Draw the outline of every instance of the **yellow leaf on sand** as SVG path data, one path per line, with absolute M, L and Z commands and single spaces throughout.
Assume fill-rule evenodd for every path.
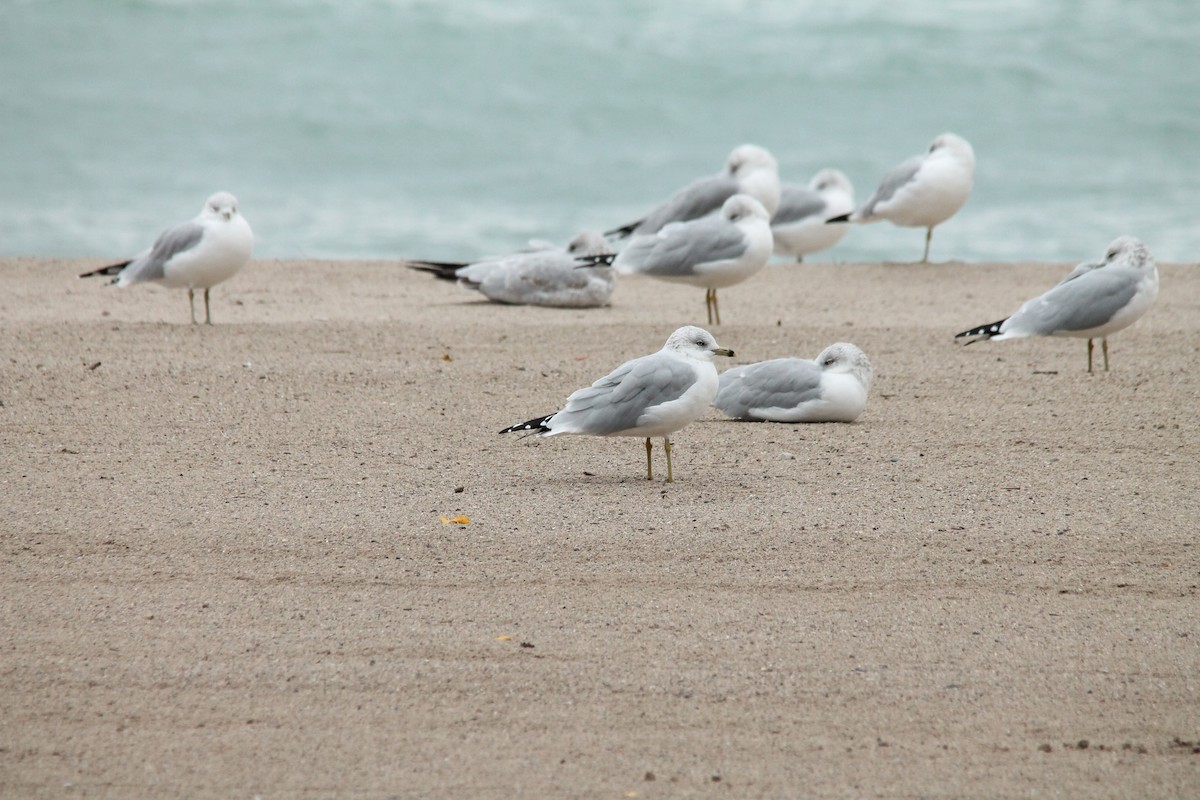
M 497 636 L 495 640 L 498 641 L 511 641 L 513 637 L 505 635 Z
M 460 515 L 452 517 L 447 517 L 443 515 L 439 518 L 443 525 L 455 524 L 462 525 L 468 525 L 472 522 L 469 517 L 465 515 Z

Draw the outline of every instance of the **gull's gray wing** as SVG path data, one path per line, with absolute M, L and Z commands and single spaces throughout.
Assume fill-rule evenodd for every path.
M 739 189 L 736 179 L 727 175 L 717 175 L 696 180 L 679 191 L 640 220 L 609 232 L 610 236 L 615 233 L 639 235 L 647 235 L 655 233 L 671 222 L 684 222 L 702 217 L 720 210 L 725 200 L 737 193 Z
M 1132 300 L 1137 290 L 1140 274 L 1136 269 L 1113 265 L 1085 271 L 1071 279 L 1064 281 L 1046 293 L 1025 303 L 1005 324 L 1005 331 L 1022 332 L 1026 334 L 1047 336 L 1065 332 L 1089 330 L 1107 323 Z
M 702 264 L 740 258 L 746 251 L 748 245 L 744 234 L 737 226 L 722 217 L 702 219 L 669 227 L 654 235 L 634 238 L 618 256 L 614 264 L 618 270 L 665 277 L 675 277 L 695 274 L 695 266 Z
M 163 278 L 165 265 L 173 258 L 195 247 L 203 237 L 205 228 L 197 222 L 187 222 L 168 229 L 160 235 L 149 252 L 130 263 L 122 272 L 119 278 L 119 284 L 125 285 L 147 281 L 159 280 Z
M 782 358 L 729 369 L 721 374 L 719 388 L 712 404 L 728 416 L 743 419 L 750 418 L 751 409 L 778 408 L 795 408 L 805 403 L 821 399 L 821 369 L 813 360 L 794 358 Z
M 878 187 L 872 195 L 857 212 L 859 218 L 869 218 L 878 204 L 885 203 L 894 197 L 897 191 L 912 180 L 920 168 L 924 160 L 925 155 L 917 155 L 906 160 L 885 174 Z
M 1094 261 L 1092 262 L 1083 262 L 1076 266 L 1059 284 L 1060 286 L 1093 270 L 1104 266 L 1105 261 Z
M 552 430 L 561 429 L 569 432 L 602 435 L 612 434 L 635 428 L 648 409 L 678 399 L 697 382 L 695 369 L 685 360 L 660 352 L 627 362 L 588 387 L 577 391 L 568 398 L 565 408 L 554 416 L 551 424 Z
M 804 220 L 823 213 L 827 206 L 825 199 L 817 192 L 806 187 L 789 185 L 782 188 L 779 207 L 771 221 L 772 226 L 783 225 Z

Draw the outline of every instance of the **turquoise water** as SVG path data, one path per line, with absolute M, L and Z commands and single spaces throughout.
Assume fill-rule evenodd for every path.
M 961 213 L 935 232 L 933 258 L 1081 260 L 1098 256 L 1116 234 L 1136 234 L 1164 261 L 1200 261 L 1200 14 L 1191 0 L 949 2 L 746 2 L 705 0 L 592 3 L 383 0 L 0 0 L 0 254 L 117 257 L 142 249 L 165 225 L 192 217 L 212 190 L 233 190 L 257 235 L 257 257 L 468 257 L 514 249 L 531 237 L 564 240 L 581 229 L 626 223 L 690 179 L 719 169 L 731 147 L 749 140 L 773 150 L 786 181 L 803 182 L 821 166 L 840 166 L 864 199 L 884 171 L 949 129 L 972 140 L 978 159 L 975 194 Z M 840 260 L 919 258 L 922 232 L 881 224 L 855 228 L 831 254 Z

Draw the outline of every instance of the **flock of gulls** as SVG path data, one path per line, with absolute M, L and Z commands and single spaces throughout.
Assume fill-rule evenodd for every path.
M 575 308 L 607 306 L 619 275 L 638 275 L 705 288 L 708 324 L 721 324 L 717 292 L 751 278 L 775 255 L 797 259 L 835 246 L 853 225 L 887 220 L 898 226 L 926 229 L 922 262 L 928 261 L 933 229 L 952 217 L 968 200 L 974 183 L 975 155 L 969 142 L 954 133 L 942 133 L 925 150 L 888 170 L 866 202 L 856 206 L 852 183 L 838 169 L 821 169 L 806 186 L 782 184 L 775 157 L 761 147 L 747 143 L 732 150 L 721 172 L 692 181 L 637 221 L 603 232 L 582 231 L 564 247 L 540 241 L 510 255 L 473 262 L 410 261 L 409 266 L 480 292 L 497 303 Z M 781 422 L 854 422 L 865 408 L 873 370 L 867 355 L 852 343 L 833 343 L 814 359 L 782 358 L 732 368 L 718 374 L 713 358 L 734 355 L 704 329 L 685 325 L 674 332 L 658 352 L 628 361 L 591 385 L 570 394 L 561 410 L 501 430 L 551 436 L 566 434 L 644 438 L 648 479 L 653 480 L 652 437 L 662 437 L 669 483 L 673 479 L 670 436 L 715 407 L 734 419 Z M 1123 235 L 1110 244 L 1102 260 L 1082 263 L 1050 290 L 1030 300 L 1005 319 L 967 329 L 956 336 L 970 342 L 1041 336 L 1068 336 L 1088 339 L 1088 373 L 1093 371 L 1094 339 L 1101 339 L 1105 371 L 1109 366 L 1107 336 L 1132 325 L 1152 307 L 1159 289 L 1155 258 L 1139 240 Z M 212 194 L 197 218 L 164 231 L 149 249 L 132 259 L 85 273 L 79 277 L 111 276 L 118 287 L 151 281 L 188 291 L 192 323 L 196 324 L 195 291 L 204 290 L 205 322 L 212 325 L 209 289 L 237 273 L 250 259 L 254 238 L 231 193 Z

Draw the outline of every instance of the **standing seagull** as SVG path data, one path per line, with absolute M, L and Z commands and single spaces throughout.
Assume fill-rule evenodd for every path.
M 197 324 L 194 306 L 194 289 L 204 289 L 205 323 L 212 325 L 209 294 L 211 287 L 233 276 L 248 262 L 253 248 L 253 234 L 247 222 L 238 212 L 236 198 L 228 192 L 217 192 L 208 198 L 204 207 L 196 218 L 168 229 L 159 236 L 151 249 L 140 254 L 136 258 L 82 274 L 81 278 L 103 275 L 116 277 L 110 282 L 122 287 L 143 282 L 157 282 L 172 288 L 187 288 L 192 324 Z
M 975 160 L 973 148 L 964 138 L 952 133 L 944 133 L 935 138 L 925 154 L 913 156 L 886 173 L 873 195 L 854 212 L 830 219 L 831 223 L 846 222 L 869 223 L 884 219 L 903 227 L 923 227 L 927 229 L 922 263 L 928 262 L 932 228 L 952 217 L 966 202 L 973 187 Z
M 659 352 L 626 362 L 593 384 L 570 395 L 563 410 L 505 428 L 500 433 L 528 431 L 541 436 L 572 434 L 645 437 L 648 481 L 653 479 L 651 437 L 662 436 L 667 465 L 667 482 L 673 482 L 670 435 L 703 415 L 718 390 L 718 374 L 711 360 L 715 355 L 734 356 L 733 351 L 718 347 L 711 333 L 694 326 L 686 326 L 674 331 Z
M 957 334 L 955 338 L 974 337 L 967 344 L 983 339 L 998 340 L 1036 336 L 1068 336 L 1088 339 L 1088 372 L 1093 373 L 1093 338 L 1102 338 L 1105 367 L 1108 371 L 1107 336 L 1132 325 L 1146 313 L 1158 297 L 1159 279 L 1154 258 L 1147 248 L 1133 236 L 1121 236 L 1111 243 L 1102 262 L 1080 264 L 1061 282 L 1049 291 L 1024 303 L 1019 310 L 1007 319 L 973 328 Z
M 612 270 L 604 268 L 578 269 L 577 257 L 611 255 L 613 251 L 607 240 L 598 232 L 586 231 L 576 236 L 566 247 L 546 247 L 477 262 L 444 262 L 410 261 L 409 268 L 432 273 L 442 279 L 457 281 L 460 286 L 479 291 L 494 302 L 517 305 L 531 305 L 568 308 L 587 308 L 607 305 L 614 289 L 615 280 Z
M 734 149 L 728 157 L 725 169 L 716 175 L 697 180 L 682 189 L 641 219 L 606 232 L 606 236 L 624 237 L 655 234 L 670 222 L 683 222 L 716 214 L 728 198 L 738 193 L 750 195 L 759 201 L 767 211 L 769 217 L 774 214 L 780 202 L 780 184 L 776 159 L 765 149 L 751 144 L 744 144 Z
M 709 324 L 720 324 L 717 290 L 744 281 L 762 268 L 770 257 L 773 244 L 768 213 L 759 201 L 748 195 L 737 194 L 724 201 L 720 216 L 667 225 L 655 234 L 634 237 L 618 256 L 597 256 L 579 259 L 584 265 L 609 264 L 620 274 L 642 274 L 668 281 L 684 283 L 706 288 L 706 305 Z
M 719 390 L 712 404 L 728 416 L 738 419 L 779 422 L 853 422 L 864 411 L 873 373 L 871 362 L 860 348 L 850 343 L 838 343 L 829 346 L 814 359 L 782 358 L 733 368 L 721 374 Z
M 849 231 L 846 225 L 825 225 L 828 219 L 850 213 L 854 208 L 853 185 L 841 171 L 834 169 L 822 169 L 812 178 L 807 186 L 786 185 L 782 187 L 780 203 L 771 221 L 775 254 L 794 257 L 801 262 L 804 255 L 829 249 L 839 242 Z

